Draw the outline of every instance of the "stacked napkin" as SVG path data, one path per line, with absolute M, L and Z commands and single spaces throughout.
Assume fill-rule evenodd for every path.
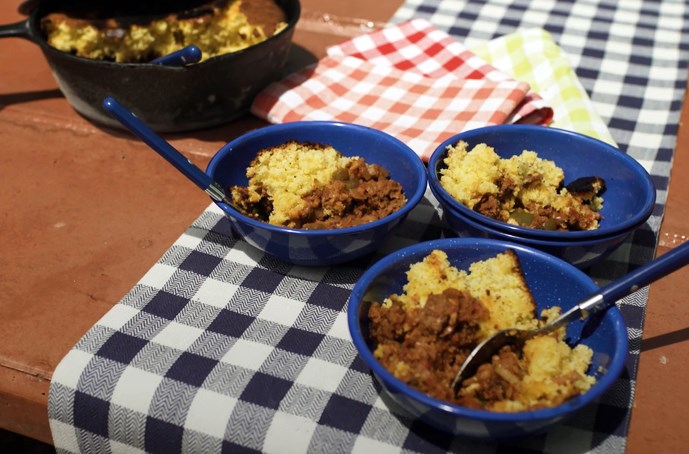
M 402 70 L 419 72 L 425 76 L 433 78 L 450 77 L 461 79 L 484 79 L 490 81 L 526 80 L 512 77 L 487 63 L 461 44 L 423 19 L 415 19 L 385 28 L 379 31 L 357 37 L 326 49 L 329 56 L 342 56 L 349 55 L 382 65 L 391 65 Z M 552 119 L 553 111 L 538 94 L 530 90 L 508 117 L 507 122 L 546 124 Z
M 483 126 L 515 122 L 549 124 L 554 112 L 530 87 L 528 83 L 514 79 L 506 73 L 497 69 L 424 19 L 412 19 L 352 39 L 330 48 L 325 58 L 269 86 L 257 96 L 252 106 L 252 113 L 273 123 L 279 123 L 302 120 L 336 120 L 364 125 L 382 130 L 407 143 L 424 161 L 440 143 L 458 132 Z

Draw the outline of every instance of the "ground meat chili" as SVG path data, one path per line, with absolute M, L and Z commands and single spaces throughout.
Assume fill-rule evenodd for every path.
M 515 350 L 513 346 L 509 345 L 501 348 L 497 355 L 493 356 L 491 362 L 481 365 L 474 376 L 464 381 L 462 387 L 471 391 L 469 393 L 458 397 L 455 402 L 468 408 L 485 409 L 488 403 L 511 399 L 515 396 L 516 387 L 525 374 L 520 361 L 520 352 Z
M 390 178 L 386 169 L 376 164 L 367 164 L 363 158 L 357 158 L 336 174 L 331 182 L 316 188 L 301 198 L 306 202 L 300 209 L 290 214 L 290 219 L 298 229 L 332 229 L 349 227 L 381 219 L 397 211 L 407 202 L 401 184 Z M 250 202 L 247 188 L 236 188 L 235 205 L 246 215 L 265 222 L 273 209 L 267 193 L 262 190 L 260 202 Z
M 407 384 L 435 398 L 463 405 L 466 399 L 458 399 L 452 390 L 451 384 L 459 368 L 478 341 L 479 322 L 489 316 L 487 310 L 479 300 L 473 297 L 468 292 L 449 288 L 438 294 L 430 295 L 424 307 L 404 308 L 393 300 L 393 305 L 384 306 L 376 302 L 371 304 L 368 314 L 370 321 L 370 339 L 381 353 L 378 359 L 384 367 Z
M 335 176 L 335 180 L 329 184 L 318 188 L 303 198 L 307 201 L 306 207 L 296 216 L 304 229 L 324 229 L 348 227 L 374 221 L 385 217 L 400 209 L 406 203 L 402 187 L 399 183 L 389 178 L 387 170 L 377 164 L 367 165 L 363 158 L 358 158 L 351 163 L 344 172 Z M 324 216 L 327 211 L 329 215 Z
M 509 345 L 504 347 L 487 363 L 480 366 L 475 375 L 462 382 L 463 393 L 455 393 L 451 386 L 457 372 L 471 351 L 478 343 L 479 322 L 489 317 L 487 310 L 480 301 L 466 292 L 450 288 L 439 294 L 429 295 L 425 306 L 406 309 L 392 298 L 392 305 L 385 306 L 374 301 L 370 306 L 368 314 L 370 322 L 370 338 L 378 352 L 382 352 L 377 358 L 384 367 L 405 383 L 437 399 L 476 409 L 488 409 L 492 403 L 514 398 L 517 383 L 526 375 L 521 360 L 522 352 Z
M 557 209 L 550 205 L 542 206 L 525 206 L 517 203 L 510 217 L 521 226 L 530 228 L 555 231 L 576 231 L 593 229 L 602 217 L 600 213 L 589 208 L 586 202 L 605 191 L 605 181 L 598 177 L 584 177 L 570 183 L 566 188 L 572 196 L 582 201 L 582 207 L 575 209 L 568 207 Z M 506 197 L 514 198 L 515 183 L 507 176 L 499 181 L 499 195 L 491 194 L 485 194 L 474 206 L 475 211 L 495 219 L 501 219 L 502 203 L 501 198 Z

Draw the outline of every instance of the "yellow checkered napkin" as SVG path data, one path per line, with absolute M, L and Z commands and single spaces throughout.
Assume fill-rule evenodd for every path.
M 554 116 L 550 126 L 570 130 L 591 136 L 615 146 L 617 146 L 605 123 L 597 113 L 586 91 L 579 80 L 566 54 L 555 42 L 548 32 L 542 29 L 524 29 L 489 41 L 467 45 L 472 51 L 496 68 L 509 74 L 516 80 L 527 82 L 533 91 L 537 92 L 553 110 Z

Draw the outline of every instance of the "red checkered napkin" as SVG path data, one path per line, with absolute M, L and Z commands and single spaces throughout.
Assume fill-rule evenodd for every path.
M 424 160 L 428 159 L 436 146 L 459 131 L 504 122 L 529 91 L 529 84 L 513 81 L 496 82 L 478 79 L 463 80 L 447 77 L 437 79 L 426 77 L 417 72 L 403 71 L 391 66 L 374 64 L 355 57 L 325 57 L 316 64 L 298 72 L 270 86 L 259 94 L 252 106 L 253 113 L 275 124 L 301 120 L 336 120 L 364 125 L 385 131 L 406 143 Z
M 361 35 L 327 49 L 328 56 L 339 56 L 348 55 L 363 59 L 375 64 L 390 65 L 402 70 L 419 72 L 428 77 L 438 78 L 447 76 L 462 79 L 485 79 L 493 81 L 502 81 L 511 80 L 510 76 L 492 66 L 444 32 L 438 29 L 425 19 L 413 19 L 366 34 Z M 529 91 L 505 122 L 511 123 L 548 124 L 553 120 L 553 111 L 537 93 Z
M 425 161 L 441 142 L 460 131 L 488 125 L 510 122 L 530 95 L 529 84 L 513 80 L 488 65 L 424 21 L 413 20 L 355 38 L 329 50 L 329 55 L 318 62 L 270 85 L 257 96 L 252 106 L 252 113 L 273 123 L 281 123 L 302 120 L 336 120 L 364 125 L 382 130 L 405 142 Z

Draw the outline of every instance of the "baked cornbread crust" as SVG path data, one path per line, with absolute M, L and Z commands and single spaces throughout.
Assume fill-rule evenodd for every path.
M 246 187 L 234 186 L 230 188 L 233 203 L 246 215 L 271 224 L 293 228 L 308 229 L 327 229 L 348 227 L 378 220 L 396 211 L 406 203 L 402 187 L 399 183 L 389 178 L 387 171 L 377 164 L 367 164 L 361 157 L 346 157 L 330 145 L 290 141 L 283 144 L 260 151 L 247 169 L 246 175 L 249 181 Z
M 457 395 L 453 393 L 451 384 L 457 371 L 473 347 L 496 330 L 512 327 L 535 328 L 558 315 L 561 309 L 554 307 L 542 311 L 540 320 L 535 316 L 536 305 L 526 283 L 516 254 L 510 250 L 491 258 L 473 263 L 468 272 L 452 267 L 444 251 L 434 250 L 420 262 L 411 265 L 407 273 L 408 281 L 399 295 L 392 295 L 381 303 L 372 302 L 369 312 L 371 338 L 375 345 L 374 354 L 385 368 L 402 381 L 436 398 L 469 407 L 502 412 L 513 412 L 554 406 L 586 391 L 595 383 L 595 378 L 586 374 L 593 354 L 590 348 L 581 344 L 571 349 L 564 341 L 565 329 L 549 335 L 537 337 L 526 342 L 522 351 L 506 347 L 493 357 L 491 363 L 480 366 L 475 376 L 466 379 Z
M 190 45 L 196 45 L 202 52 L 202 60 L 223 54 L 238 51 L 259 43 L 276 34 L 286 26 L 286 14 L 274 0 L 215 0 L 201 7 L 160 17 L 116 17 L 94 20 L 76 17 L 60 12 L 48 13 L 40 23 L 48 44 L 58 49 L 85 58 L 121 62 L 146 62 Z
M 596 177 L 580 179 L 564 188 L 565 174 L 553 161 L 539 158 L 536 152 L 527 150 L 508 159 L 500 158 L 493 148 L 484 143 L 478 144 L 470 150 L 467 142 L 459 141 L 456 145 L 447 147 L 448 153 L 444 160 L 445 168 L 441 169 L 440 183 L 450 195 L 469 208 L 501 221 L 527 227 L 550 230 L 593 230 L 599 227 L 603 199 L 600 195 L 605 189 L 605 181 Z

